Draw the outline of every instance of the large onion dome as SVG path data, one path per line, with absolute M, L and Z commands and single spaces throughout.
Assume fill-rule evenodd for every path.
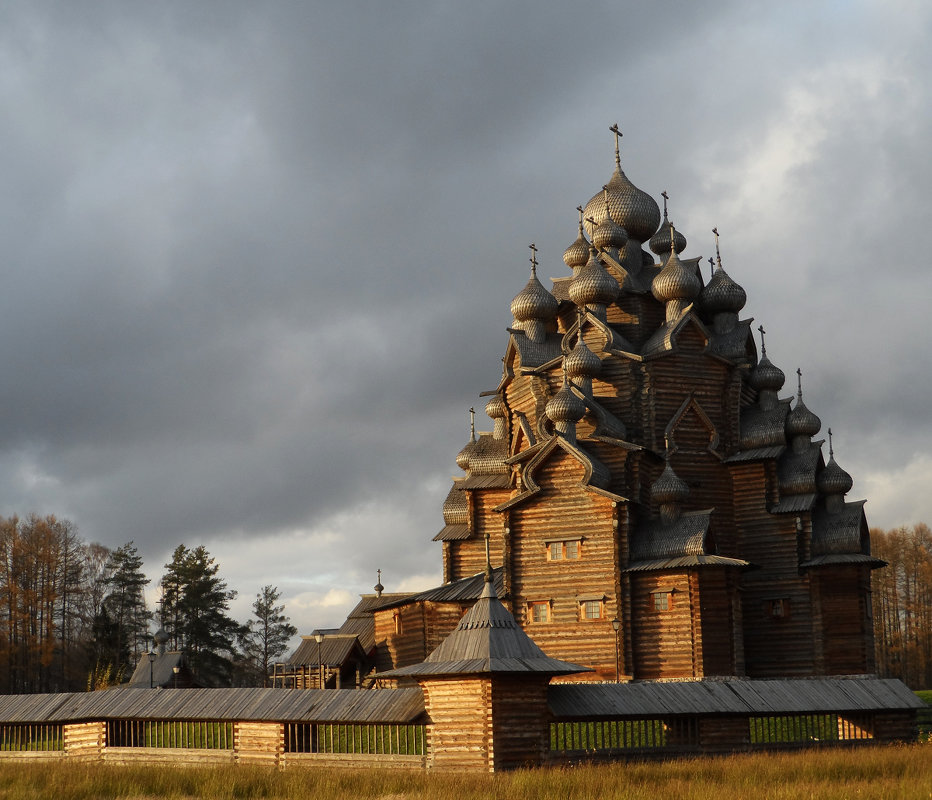
M 583 307 L 590 304 L 607 305 L 614 301 L 620 290 L 618 283 L 605 269 L 599 260 L 595 248 L 590 248 L 589 260 L 573 279 L 570 283 L 568 291 L 571 300 L 578 306 Z
M 619 152 L 616 137 L 616 165 L 614 173 L 602 191 L 592 197 L 585 207 L 583 215 L 586 222 L 586 231 L 592 237 L 594 232 L 593 220 L 595 226 L 600 225 L 607 213 L 625 230 L 629 238 L 642 242 L 648 241 L 660 224 L 661 216 L 659 206 L 648 194 L 633 185 L 621 169 Z
M 459 468 L 465 472 L 469 472 L 469 459 L 476 449 L 476 440 L 472 438 L 459 452 L 456 457 L 456 462 Z
M 575 347 L 567 356 L 564 363 L 564 368 L 568 376 L 573 379 L 580 378 L 591 378 L 598 375 L 601 371 L 602 367 L 601 359 L 586 345 L 580 330 Z
M 585 415 L 586 409 L 585 403 L 572 389 L 564 377 L 563 387 L 546 403 L 545 410 L 547 417 L 556 423 L 577 422 Z
M 653 501 L 662 506 L 666 506 L 684 503 L 689 497 L 689 488 L 685 481 L 678 477 L 668 462 L 664 470 L 654 483 L 651 489 L 651 496 Z
M 651 287 L 654 297 L 661 302 L 668 302 L 672 300 L 690 300 L 695 298 L 702 288 L 701 281 L 694 269 L 686 268 L 673 250 L 670 256 L 662 270 L 653 279 Z
M 582 267 L 587 263 L 589 256 L 590 244 L 587 240 L 583 230 L 582 211 L 580 208 L 580 214 L 578 235 L 575 241 L 565 249 L 563 259 L 567 266 L 575 271 Z
M 511 305 L 511 312 L 516 321 L 523 323 L 529 320 L 545 320 L 553 318 L 557 314 L 558 302 L 554 296 L 541 284 L 536 275 L 536 268 L 532 267 L 531 275 L 527 284 L 513 299 Z
M 719 265 L 702 291 L 700 297 L 702 308 L 710 314 L 716 314 L 724 312 L 739 313 L 745 304 L 747 299 L 745 290 L 730 277 Z

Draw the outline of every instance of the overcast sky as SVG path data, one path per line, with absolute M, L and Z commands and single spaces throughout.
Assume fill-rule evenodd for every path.
M 511 300 L 528 279 L 528 243 L 537 242 L 542 278 L 568 275 L 560 255 L 576 236 L 576 212 L 612 174 L 615 121 L 623 130 L 622 162 L 629 179 L 656 198 L 669 191 L 671 219 L 690 241 L 685 256 L 710 256 L 717 225 L 725 268 L 749 293 L 743 315 L 766 327 L 768 356 L 789 375 L 783 396 L 795 393 L 795 369 L 802 367 L 805 402 L 834 433 L 836 459 L 856 480 L 848 499 L 865 498 L 872 527 L 932 522 L 932 376 L 929 311 L 932 277 L 926 241 L 932 219 L 932 5 L 922 0 L 738 2 L 193 2 L 11 2 L 0 6 L 0 514 L 52 513 L 75 521 L 83 538 L 115 547 L 133 539 L 155 584 L 176 545 L 206 545 L 239 598 L 232 610 L 243 621 L 260 586 L 276 584 L 298 629 L 338 625 L 360 592 L 370 591 L 380 567 L 387 591 L 424 588 L 441 582 L 441 507 L 469 430 L 468 408 L 499 381 Z

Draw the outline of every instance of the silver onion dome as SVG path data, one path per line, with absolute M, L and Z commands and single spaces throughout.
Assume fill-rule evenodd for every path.
M 618 282 L 605 269 L 599 260 L 594 248 L 590 248 L 590 253 L 588 262 L 571 281 L 568 291 L 571 300 L 578 306 L 583 307 L 590 304 L 607 305 L 615 300 L 620 290 Z
M 853 480 L 850 474 L 840 467 L 832 456 L 829 461 L 817 477 L 817 486 L 820 492 L 826 495 L 844 495 L 853 487 Z
M 604 191 L 593 196 L 584 208 L 584 216 L 587 234 L 594 235 L 594 228 L 589 219 L 593 220 L 596 226 L 600 225 L 606 215 L 606 210 L 613 220 L 625 230 L 629 238 L 642 242 L 648 241 L 657 229 L 662 218 L 659 207 L 652 197 L 635 186 L 627 177 L 618 164 Z
M 812 436 L 818 433 L 821 427 L 821 421 L 819 417 L 808 409 L 803 402 L 801 397 L 799 397 L 795 406 L 792 411 L 788 414 L 786 419 L 785 430 L 788 437 L 803 436 Z
M 589 256 L 590 244 L 586 238 L 583 229 L 582 217 L 580 215 L 578 235 L 575 241 L 566 248 L 563 255 L 563 259 L 566 265 L 574 271 L 583 266 L 587 263 Z
M 577 396 L 565 380 L 563 386 L 547 403 L 545 407 L 546 416 L 555 423 L 566 422 L 576 423 L 585 415 L 586 407 L 582 399 Z
M 507 414 L 507 409 L 501 394 L 496 394 L 490 399 L 486 405 L 485 410 L 490 419 L 494 420 L 504 418 Z
M 759 391 L 766 390 L 779 391 L 783 386 L 785 382 L 785 376 L 784 372 L 773 364 L 766 355 L 763 355 L 758 363 L 750 373 L 748 377 L 748 381 L 751 387 Z
M 659 229 L 649 240 L 649 247 L 651 251 L 661 258 L 665 257 L 671 252 L 671 243 L 672 241 L 674 251 L 678 254 L 682 252 L 687 246 L 687 239 L 665 218 Z
M 536 276 L 536 270 L 532 270 L 532 274 L 527 284 L 513 299 L 511 305 L 511 313 L 518 322 L 525 322 L 532 319 L 541 320 L 551 319 L 556 315 L 558 307 L 558 301 L 540 282 Z
M 663 471 L 651 488 L 651 496 L 653 501 L 661 505 L 670 505 L 685 502 L 689 495 L 689 488 L 685 481 L 678 477 L 668 462 Z
M 590 378 L 596 376 L 601 372 L 602 366 L 601 359 L 586 345 L 580 330 L 575 347 L 567 356 L 564 363 L 564 368 L 569 378 Z
M 651 287 L 652 293 L 659 302 L 668 302 L 672 300 L 690 300 L 695 298 L 699 293 L 702 287 L 701 282 L 694 269 L 687 268 L 679 259 L 675 252 L 672 252 L 664 267 L 653 279 Z
M 711 314 L 726 312 L 739 313 L 746 303 L 747 297 L 745 290 L 738 284 L 719 266 L 715 271 L 707 284 L 702 291 L 700 297 L 702 308 Z

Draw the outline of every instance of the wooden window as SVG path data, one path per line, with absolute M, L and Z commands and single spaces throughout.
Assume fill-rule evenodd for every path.
M 576 560 L 580 558 L 581 549 L 579 538 L 564 540 L 552 540 L 547 542 L 547 558 L 551 561 Z
M 580 603 L 580 618 L 586 620 L 600 620 L 604 618 L 604 602 L 601 600 L 585 600 Z
M 672 606 L 672 593 L 669 591 L 660 591 L 652 593 L 652 606 L 654 611 L 668 611 Z
M 790 603 L 788 599 L 783 598 L 768 600 L 768 611 L 770 616 L 775 619 L 784 619 L 789 617 L 790 609 Z
M 528 604 L 528 614 L 529 620 L 533 623 L 545 623 L 550 622 L 550 603 L 546 601 L 532 602 Z
M 399 635 L 403 633 L 403 625 L 401 613 L 398 611 L 393 612 L 394 633 Z

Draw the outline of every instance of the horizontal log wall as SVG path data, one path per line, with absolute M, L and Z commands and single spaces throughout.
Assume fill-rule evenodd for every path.
M 685 573 L 648 572 L 631 574 L 632 598 L 632 624 L 633 676 L 638 679 L 693 677 L 696 666 L 693 610 L 691 606 L 689 576 Z M 668 609 L 656 610 L 654 598 L 657 592 L 667 593 Z
M 513 612 L 516 619 L 538 646 L 551 657 L 593 667 L 602 679 L 613 679 L 615 664 L 615 636 L 610 620 L 621 612 L 616 600 L 614 511 L 611 499 L 580 486 L 584 473 L 584 465 L 560 448 L 534 474 L 541 491 L 531 499 L 511 510 L 512 572 L 511 577 L 513 597 L 522 600 L 514 604 Z M 579 559 L 549 561 L 545 539 L 559 539 L 564 536 L 568 539 L 581 537 Z M 600 621 L 581 618 L 581 598 L 603 598 L 603 616 Z M 550 603 L 550 622 L 531 623 L 528 606 L 531 601 Z M 598 679 L 589 673 L 588 680 Z
M 106 743 L 106 722 L 87 722 L 65 725 L 63 735 L 65 753 L 70 757 L 99 758 Z
M 422 685 L 425 695 L 425 708 L 432 723 L 428 731 L 429 766 L 433 769 L 446 770 L 467 770 L 489 772 L 494 768 L 494 756 L 492 736 L 491 683 L 489 678 L 467 677 L 445 679 L 425 679 Z
M 277 723 L 236 722 L 233 731 L 234 752 L 236 760 L 243 763 L 261 764 L 280 767 L 284 751 L 284 725 Z

